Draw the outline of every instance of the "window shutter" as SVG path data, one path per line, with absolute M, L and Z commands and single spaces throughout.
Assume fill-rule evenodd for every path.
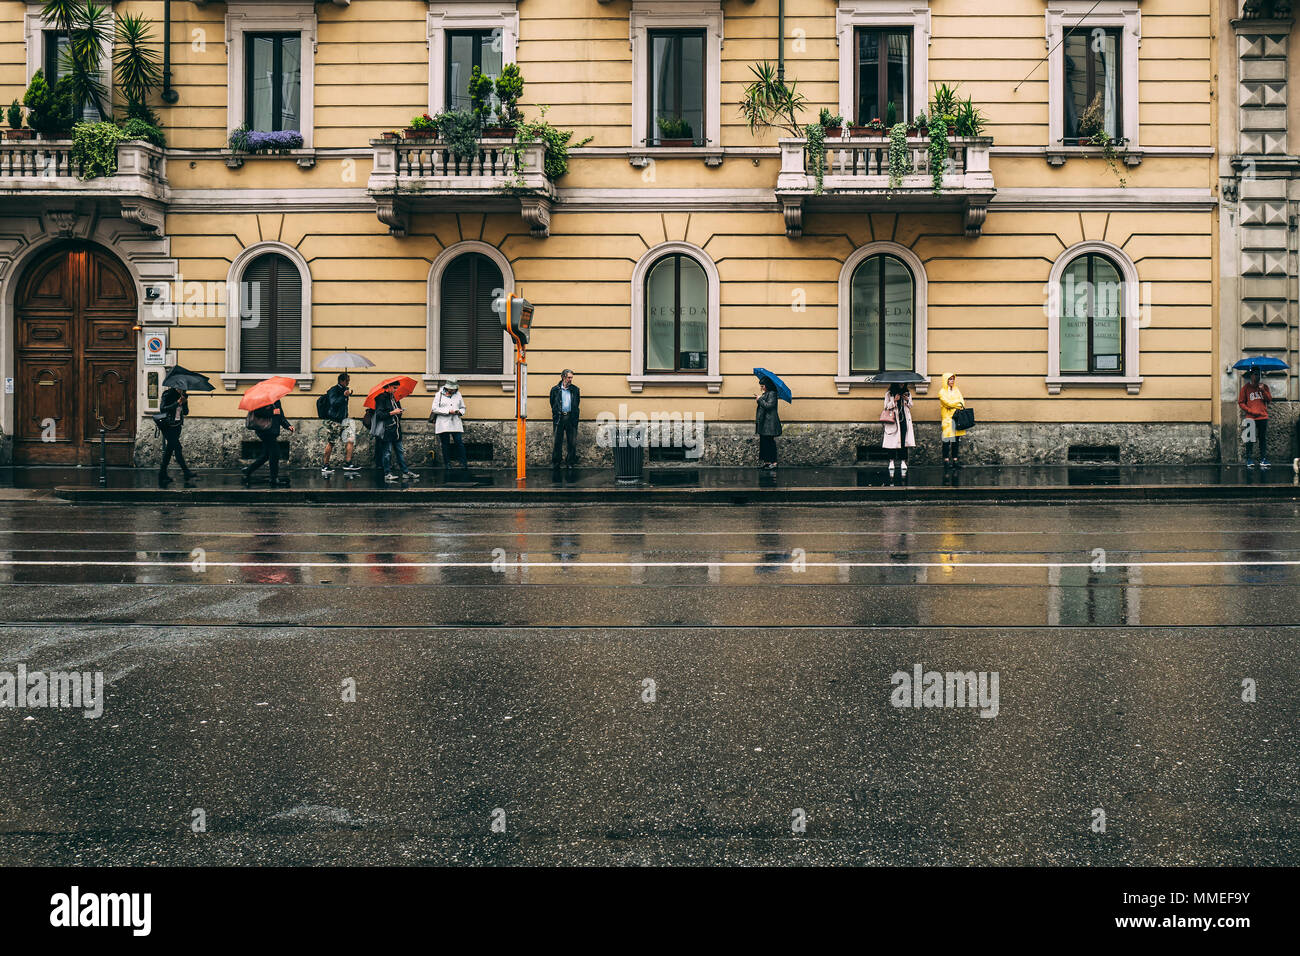
M 444 270 L 441 281 L 440 324 L 440 372 L 466 372 L 470 370 L 471 356 L 471 254 L 456 257 Z
M 484 374 L 502 374 L 503 332 L 500 322 L 500 313 L 492 309 L 497 290 L 505 290 L 500 269 L 487 256 L 476 255 L 475 335 L 475 371 Z
M 232 304 L 240 310 L 240 368 L 242 372 L 261 373 L 300 373 L 301 350 L 302 282 L 297 268 L 284 256 L 271 253 L 257 257 L 245 270 L 240 289 L 240 302 Z

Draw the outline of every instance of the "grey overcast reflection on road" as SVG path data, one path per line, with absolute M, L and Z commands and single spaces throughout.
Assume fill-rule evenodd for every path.
M 50 708 L 0 711 L 0 864 L 488 863 L 1295 864 L 1297 854 L 1300 533 L 1295 502 L 1014 506 L 401 508 L 86 507 L 7 501 L 0 531 L 0 669 L 103 671 L 106 683 L 103 717 Z M 998 674 L 997 716 L 969 707 L 895 707 L 893 674 L 921 669 Z

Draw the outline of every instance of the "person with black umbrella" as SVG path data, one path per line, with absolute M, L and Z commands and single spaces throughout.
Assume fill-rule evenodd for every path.
M 162 383 L 165 389 L 160 399 L 159 413 L 154 417 L 164 444 L 158 479 L 160 487 L 165 487 L 173 481 L 166 472 L 173 457 L 181 468 L 185 485 L 191 487 L 196 477 L 186 462 L 180 443 L 180 438 L 184 419 L 189 413 L 188 390 L 212 391 L 213 387 L 206 377 L 176 365 Z

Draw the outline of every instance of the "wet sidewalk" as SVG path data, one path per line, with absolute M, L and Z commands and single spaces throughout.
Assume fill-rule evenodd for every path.
M 204 470 L 190 488 L 177 479 L 167 488 L 160 488 L 153 469 L 109 468 L 103 485 L 98 467 L 0 467 L 0 498 L 56 497 L 77 502 L 168 503 L 372 503 L 399 498 L 408 503 L 727 503 L 945 501 L 1300 499 L 1300 479 L 1287 461 L 1265 470 L 1237 465 L 1090 465 L 968 466 L 955 470 L 920 465 L 891 478 L 884 463 L 867 463 L 852 467 L 782 467 L 771 473 L 757 468 L 650 465 L 639 483 L 616 482 L 612 468 L 581 469 L 572 477 L 556 481 L 545 466 L 531 471 L 525 485 L 517 487 L 513 470 L 484 468 L 447 476 L 438 469 L 422 469 L 419 481 L 385 482 L 369 470 L 322 476 L 318 468 L 281 470 L 290 481 L 288 487 L 269 487 L 265 472 L 249 487 L 242 486 L 238 470 Z

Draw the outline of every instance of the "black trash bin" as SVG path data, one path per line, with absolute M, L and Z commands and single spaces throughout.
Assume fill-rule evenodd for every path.
M 637 483 L 643 480 L 644 464 L 645 427 L 641 425 L 620 425 L 615 427 L 613 448 L 615 477 L 617 483 Z

